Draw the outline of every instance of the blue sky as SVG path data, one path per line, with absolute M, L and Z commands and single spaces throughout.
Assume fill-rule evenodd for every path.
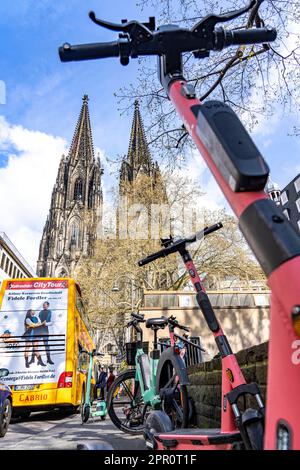
M 14 0 L 14 2 L 2 0 L 0 7 L 0 25 L 5 44 L 2 48 L 0 61 L 1 78 L 6 84 L 6 106 L 2 106 L 2 114 L 12 123 L 19 124 L 30 129 L 35 129 L 70 140 L 81 104 L 81 98 L 84 93 L 88 93 L 90 97 L 90 111 L 93 122 L 95 144 L 106 149 L 112 154 L 126 152 L 128 136 L 128 120 L 124 118 L 120 119 L 116 100 L 113 95 L 117 88 L 135 78 L 137 65 L 134 60 L 129 67 L 121 67 L 117 60 L 96 61 L 87 63 L 76 63 L 62 64 L 59 60 L 57 49 L 63 42 L 79 43 L 112 40 L 114 34 L 98 27 L 90 21 L 87 14 L 89 10 L 94 9 L 98 15 L 116 22 L 125 17 L 148 18 L 145 11 L 142 15 L 134 2 L 101 0 L 83 2 L 79 0 L 66 1 L 52 0 Z
M 65 41 L 73 44 L 114 40 L 114 34 L 98 27 L 90 21 L 87 12 L 94 9 L 98 16 L 118 23 L 122 18 L 147 20 L 149 15 L 156 14 L 151 7 L 141 12 L 135 1 L 123 0 L 69 0 L 1 0 L 0 7 L 1 50 L 0 59 L 0 78 L 6 85 L 6 104 L 0 104 L 0 230 L 4 230 L 31 264 L 35 266 L 39 240 L 49 207 L 51 192 L 60 155 L 69 145 L 80 109 L 82 96 L 86 93 L 90 96 L 89 106 L 93 130 L 94 146 L 112 159 L 127 152 L 132 115 L 120 115 L 114 93 L 122 86 L 134 81 L 137 73 L 137 62 L 133 60 L 128 67 L 121 67 L 117 59 L 61 64 L 57 50 Z M 287 136 L 296 120 L 293 115 L 283 119 L 280 109 L 271 121 L 263 123 L 255 133 L 255 140 L 271 167 L 273 179 L 284 187 L 300 170 L 300 149 L 299 140 Z M 215 200 L 218 206 L 224 204 L 221 193 L 208 177 L 207 173 L 199 159 L 199 171 L 194 171 L 198 162 L 193 162 L 193 171 L 209 192 L 209 202 Z M 109 170 L 103 183 L 110 184 L 112 179 L 108 178 Z

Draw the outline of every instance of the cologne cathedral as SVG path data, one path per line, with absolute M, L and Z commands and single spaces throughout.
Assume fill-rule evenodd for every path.
M 101 217 L 103 202 L 101 183 L 102 170 L 99 158 L 94 156 L 92 133 L 88 105 L 88 96 L 85 95 L 68 156 L 62 156 L 56 181 L 53 189 L 49 214 L 45 224 L 40 244 L 39 257 L 37 264 L 37 276 L 42 277 L 73 277 L 79 261 L 92 254 L 94 243 L 97 237 L 97 226 Z M 121 163 L 119 183 L 119 189 L 120 195 L 130 193 L 130 185 L 140 176 L 149 177 L 155 193 L 155 188 L 164 188 L 158 163 L 153 162 L 149 149 L 139 108 L 138 101 L 135 101 L 133 118 L 127 155 L 123 159 Z

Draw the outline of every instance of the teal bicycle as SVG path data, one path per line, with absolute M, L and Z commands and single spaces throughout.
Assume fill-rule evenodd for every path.
M 150 410 L 162 409 L 169 415 L 175 427 L 187 427 L 191 412 L 187 389 L 188 379 L 184 362 L 180 355 L 179 349 L 176 345 L 176 337 L 180 337 L 174 333 L 175 328 L 180 328 L 189 331 L 187 327 L 180 325 L 175 317 L 165 318 L 167 317 L 153 318 L 145 320 L 143 314 L 131 313 L 132 318 L 126 327 L 133 327 L 136 333 L 136 342 L 126 343 L 126 354 L 127 364 L 134 367 L 119 374 L 110 388 L 107 399 L 109 416 L 116 427 L 129 434 L 142 434 L 145 427 L 145 421 Z M 143 334 L 140 323 L 145 323 L 146 328 L 150 328 L 154 335 L 153 348 L 149 356 L 143 349 Z M 168 326 L 170 339 L 169 346 L 161 353 L 157 336 L 159 329 L 163 329 Z

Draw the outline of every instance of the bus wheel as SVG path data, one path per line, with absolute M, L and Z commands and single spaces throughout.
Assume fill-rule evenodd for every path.
M 20 419 L 28 419 L 30 417 L 31 413 L 32 412 L 29 411 L 21 413 L 20 417 L 22 418 Z
M 66 406 L 68 407 L 63 407 L 59 409 L 60 414 L 64 416 L 66 416 L 74 414 L 77 412 L 77 408 L 79 407 L 73 406 Z
M 23 420 L 25 420 L 29 418 L 31 414 L 31 412 L 29 411 L 25 411 L 18 413 L 15 415 L 13 415 L 13 417 L 17 417 Z

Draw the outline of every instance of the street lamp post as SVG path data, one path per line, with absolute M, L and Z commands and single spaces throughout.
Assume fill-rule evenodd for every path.
M 123 274 L 123 275 L 118 276 L 112 289 L 112 292 L 119 292 L 120 290 L 120 289 L 117 284 L 118 280 L 119 280 L 123 277 L 129 278 L 131 283 L 131 308 L 133 311 L 134 307 L 134 283 L 133 278 L 128 276 L 127 274 Z M 122 303 L 127 303 L 128 305 L 128 302 L 124 301 L 122 301 Z

